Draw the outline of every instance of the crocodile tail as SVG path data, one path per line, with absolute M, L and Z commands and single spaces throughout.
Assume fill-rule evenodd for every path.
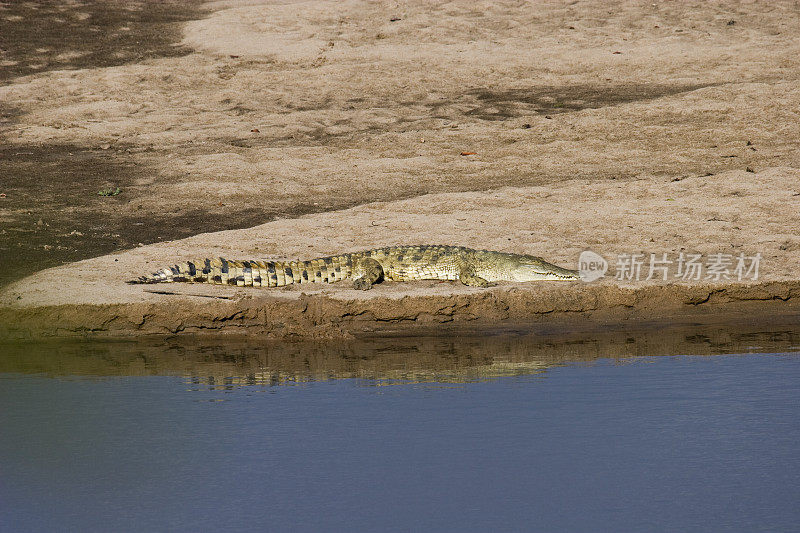
M 289 263 L 273 262 L 228 260 L 221 257 L 217 259 L 198 259 L 185 262 L 161 269 L 151 274 L 128 281 L 129 284 L 148 284 L 178 282 L 201 283 L 220 285 L 267 287 L 274 287 L 292 284 L 294 281 Z
M 177 282 L 186 282 L 213 283 L 212 279 L 214 271 L 220 268 L 214 268 L 214 263 L 219 263 L 219 260 L 202 259 L 179 263 L 170 267 L 163 268 L 149 275 L 141 276 L 133 280 L 128 281 L 129 284 L 147 284 Z

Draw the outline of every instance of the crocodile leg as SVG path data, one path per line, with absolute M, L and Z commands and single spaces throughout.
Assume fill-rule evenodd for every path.
M 469 266 L 463 266 L 459 275 L 459 279 L 464 285 L 476 287 L 488 287 L 496 285 L 495 283 L 491 283 L 485 279 L 476 274 L 473 267 Z
M 358 265 L 354 268 L 353 275 L 353 286 L 355 289 L 366 290 L 370 289 L 373 285 L 383 278 L 383 269 L 381 265 L 377 260 L 370 258 L 364 258 L 359 261 Z

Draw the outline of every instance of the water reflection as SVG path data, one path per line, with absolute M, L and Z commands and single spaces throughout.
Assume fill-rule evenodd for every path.
M 589 363 L 601 358 L 610 358 L 620 362 L 632 357 L 666 355 L 713 355 L 729 353 L 748 353 L 788 352 L 800 350 L 800 328 L 771 331 L 741 329 L 734 331 L 706 327 L 665 330 L 621 331 L 584 335 L 401 338 L 321 342 L 272 342 L 241 338 L 151 338 L 128 342 L 70 341 L 7 344 L 0 345 L 0 373 L 42 374 L 53 377 L 76 376 L 136 376 L 161 375 L 184 376 L 189 388 L 228 390 L 242 386 L 266 386 L 289 385 L 337 379 L 356 379 L 369 386 L 408 383 L 464 383 L 489 380 L 507 376 L 545 375 L 547 368 L 572 363 Z
M 628 332 L 570 336 L 395 339 L 307 344 L 235 339 L 153 339 L 123 343 L 59 343 L 0 346 L 0 523 L 3 531 L 365 531 L 797 531 L 798 515 L 800 366 L 799 356 L 647 357 L 637 356 L 798 351 L 799 331 L 748 332 L 741 328 L 734 332 L 703 330 Z

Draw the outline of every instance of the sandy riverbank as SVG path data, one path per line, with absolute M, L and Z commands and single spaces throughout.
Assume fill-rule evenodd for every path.
M 121 187 L 122 194 L 55 209 L 57 194 L 38 198 L 21 184 L 2 202 L 4 269 L 30 241 L 47 253 L 73 258 L 95 255 L 82 227 L 106 226 L 117 247 L 144 246 L 39 272 L 1 289 L 0 331 L 9 335 L 125 335 L 225 329 L 276 336 L 336 336 L 387 332 L 531 326 L 546 328 L 645 321 L 767 320 L 774 314 L 795 321 L 800 261 L 798 159 L 800 93 L 796 6 L 790 3 L 702 5 L 606 3 L 548 4 L 444 3 L 424 8 L 415 3 L 303 3 L 223 2 L 209 5 L 209 17 L 184 25 L 182 46 L 195 52 L 111 67 L 48 71 L 16 79 L 0 88 L 0 99 L 15 112 L 1 131 L 8 153 L 57 151 L 53 164 L 75 165 L 76 158 L 104 163 L 103 187 Z M 172 295 L 157 295 L 122 281 L 178 260 L 204 255 L 249 258 L 307 258 L 376 246 L 429 242 L 538 254 L 563 266 L 574 266 L 581 250 L 594 249 L 613 264 L 605 281 L 558 285 L 504 285 L 486 291 L 434 283 L 384 285 L 362 294 L 343 286 L 272 291 L 171 285 Z M 762 255 L 759 280 L 614 280 L 613 260 L 621 254 L 667 254 L 674 260 L 681 253 Z M 49 180 L 42 190 L 71 186 Z
M 394 202 L 373 203 L 345 210 L 271 222 L 254 228 L 203 234 L 188 239 L 143 247 L 44 271 L 15 283 L 0 292 L 0 305 L 9 335 L 122 335 L 214 331 L 249 332 L 270 337 L 320 337 L 361 335 L 371 333 L 436 333 L 450 330 L 535 329 L 602 327 L 612 324 L 674 323 L 797 320 L 800 283 L 796 278 L 800 253 L 790 232 L 800 200 L 791 187 L 798 175 L 793 169 L 775 169 L 757 174 L 735 171 L 713 176 L 666 182 L 655 188 L 651 179 L 619 183 L 572 180 L 555 187 L 505 188 L 483 193 L 442 193 Z M 594 282 L 505 284 L 489 289 L 468 288 L 454 282 L 383 283 L 367 292 L 354 290 L 348 283 L 291 286 L 284 289 L 233 288 L 198 284 L 126 285 L 125 281 L 175 262 L 205 256 L 250 259 L 310 258 L 374 246 L 441 242 L 538 255 L 565 266 L 574 266 L 581 251 L 592 248 L 610 261 L 607 277 Z M 651 252 L 674 263 L 650 276 L 648 259 L 637 277 L 619 259 L 635 254 L 648 257 Z M 701 255 L 705 269 L 696 280 L 677 276 L 680 253 Z M 735 272 L 735 257 L 761 255 L 757 280 L 753 271 L 739 280 Z M 714 280 L 707 263 L 719 253 L 732 257 L 724 275 Z

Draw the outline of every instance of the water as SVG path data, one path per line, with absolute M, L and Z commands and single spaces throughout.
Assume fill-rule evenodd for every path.
M 417 531 L 797 531 L 800 527 L 800 420 L 800 334 L 796 332 L 689 332 L 617 333 L 590 339 L 504 337 L 473 339 L 393 339 L 324 345 L 165 341 L 4 346 L 0 364 L 0 531 Z

